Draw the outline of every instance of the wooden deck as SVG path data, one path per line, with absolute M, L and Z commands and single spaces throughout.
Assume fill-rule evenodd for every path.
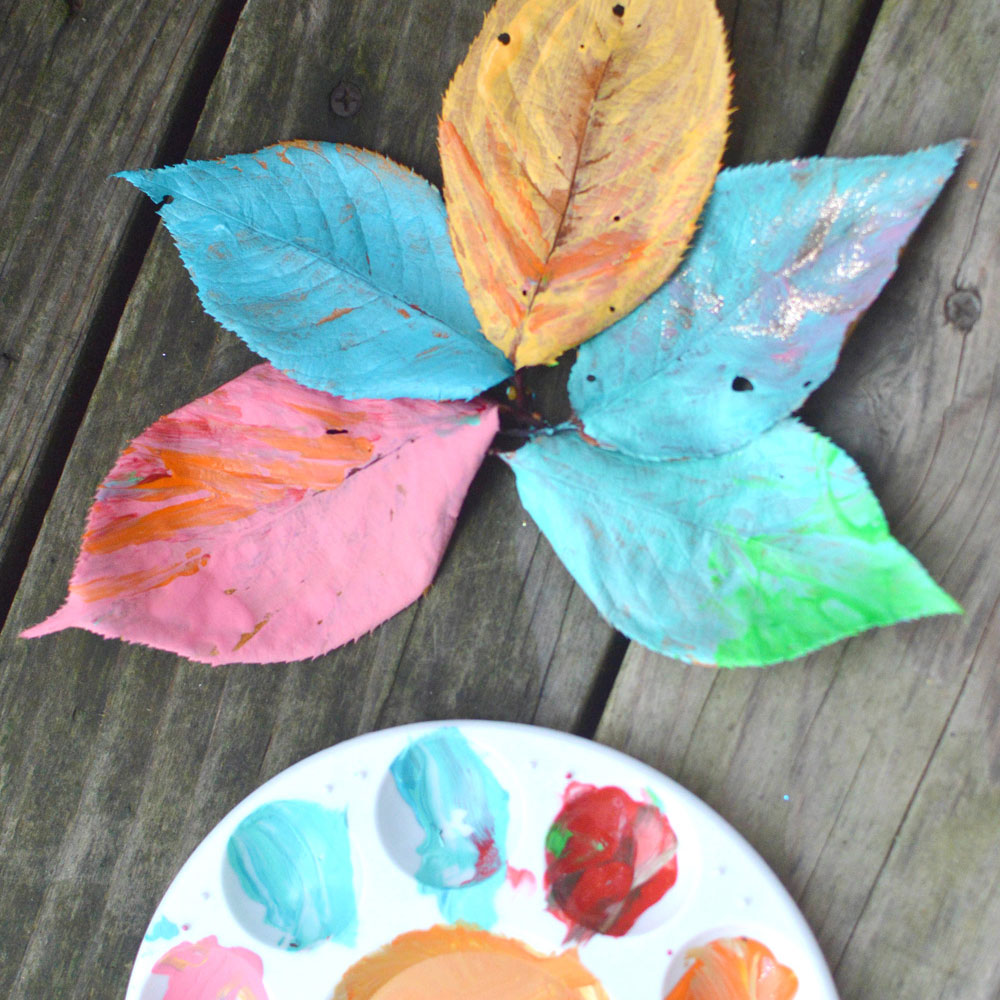
M 977 140 L 904 256 L 900 271 L 851 339 L 835 377 L 808 403 L 806 417 L 854 455 L 868 474 L 896 533 L 967 610 L 965 616 L 881 629 L 778 668 L 721 672 L 690 668 L 630 645 L 603 623 L 521 509 L 507 468 L 490 459 L 478 477 L 436 584 L 420 602 L 354 646 L 297 666 L 209 668 L 77 631 L 27 643 L 16 636 L 61 603 L 91 496 L 125 443 L 158 417 L 247 369 L 252 355 L 204 315 L 179 258 L 148 204 L 111 172 L 256 148 L 284 137 L 346 141 L 387 153 L 439 183 L 435 121 L 445 85 L 481 23 L 485 0 L 3 0 L 0 14 L 0 616 L 7 616 L 0 644 L 0 995 L 15 998 L 121 997 L 146 922 L 180 864 L 225 812 L 264 780 L 308 754 L 364 731 L 426 718 L 471 717 L 528 721 L 596 737 L 660 768 L 717 808 L 760 852 L 794 894 L 823 947 L 844 1000 L 1000 997 L 1000 562 L 991 550 L 1000 514 L 1000 4 L 988 0 L 723 0 L 736 68 L 736 114 L 729 163 L 821 153 L 899 152 L 962 135 Z M 353 119 L 332 114 L 328 96 L 342 78 L 360 86 L 364 106 Z

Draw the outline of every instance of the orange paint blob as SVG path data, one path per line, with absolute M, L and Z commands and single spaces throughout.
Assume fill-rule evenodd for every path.
M 792 1000 L 798 989 L 798 979 L 791 969 L 780 964 L 766 946 L 751 938 L 717 939 L 702 947 L 692 949 L 689 954 L 695 961 L 665 1000 Z
M 380 950 L 365 957 L 350 968 L 337 987 L 333 1000 L 463 1000 L 472 996 L 480 1000 L 609 1000 L 600 983 L 580 962 L 575 948 L 556 955 L 542 955 L 517 941 L 461 924 L 451 927 L 440 926 L 401 935 Z

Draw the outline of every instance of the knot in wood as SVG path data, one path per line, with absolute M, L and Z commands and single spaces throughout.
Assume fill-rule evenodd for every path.
M 964 333 L 969 332 L 978 320 L 981 314 L 981 299 L 977 289 L 973 287 L 957 289 L 947 297 L 944 308 L 947 321 Z
M 333 90 L 330 95 L 330 106 L 332 111 L 340 117 L 351 117 L 358 113 L 361 106 L 361 93 L 358 87 L 342 80 Z

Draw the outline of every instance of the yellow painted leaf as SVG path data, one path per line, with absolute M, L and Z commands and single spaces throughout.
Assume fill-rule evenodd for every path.
M 682 257 L 718 168 L 726 134 L 729 104 L 729 67 L 722 24 L 711 0 L 499 0 L 445 95 L 439 137 L 452 241 L 473 305 L 487 337 L 520 366 L 549 362 L 628 313 L 664 281 Z

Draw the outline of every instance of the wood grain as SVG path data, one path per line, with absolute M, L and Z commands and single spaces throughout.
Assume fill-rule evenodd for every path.
M 251 355 L 204 316 L 169 239 L 159 230 L 140 272 L 0 642 L 0 992 L 13 998 L 121 996 L 135 950 L 154 906 L 181 863 L 221 816 L 259 783 L 304 756 L 357 733 L 399 722 L 449 716 L 517 719 L 588 731 L 621 647 L 520 509 L 510 474 L 497 462 L 487 462 L 477 478 L 435 586 L 418 604 L 351 647 L 304 665 L 209 670 L 164 654 L 73 632 L 27 644 L 16 633 L 59 604 L 94 489 L 125 443 L 156 418 L 250 367 Z M 255 148 L 280 138 L 299 137 L 351 142 L 381 151 L 441 182 L 434 143 L 441 93 L 481 22 L 488 0 L 365 0 L 307 3 L 296 0 L 249 0 L 187 155 L 201 157 Z M 812 72 L 796 70 L 793 43 L 759 51 L 756 18 L 785 26 L 790 40 L 808 36 L 810 4 L 759 0 L 741 5 L 733 45 L 736 64 L 751 64 L 763 101 L 741 113 L 746 143 L 778 125 L 797 143 L 817 127 L 837 57 L 862 5 L 855 0 L 825 4 L 844 13 L 842 39 L 820 33 Z M 329 109 L 329 93 L 341 79 L 360 86 L 363 104 L 356 118 L 338 118 Z M 616 713 L 648 719 L 648 740 L 683 728 L 667 714 L 640 714 L 634 698 Z M 55 285 L 44 306 L 73 308 L 73 294 Z M 801 71 L 802 85 L 794 97 L 780 94 L 784 79 Z M 150 164 L 139 147 L 115 168 Z M 40 404 L 50 406 L 59 388 L 38 383 Z M 90 241 L 99 253 L 114 251 L 114 236 Z M 45 197 L 57 196 L 66 180 L 52 176 Z M 847 724 L 855 707 L 850 703 L 830 725 Z M 664 691 L 654 687 L 638 701 L 656 702 Z M 754 741 L 767 742 L 769 721 L 765 718 Z M 132 5 L 140 13 L 161 9 L 145 0 Z
M 850 340 L 835 377 L 811 400 L 806 416 L 861 461 L 896 532 L 967 609 L 964 620 L 939 619 L 867 634 L 797 662 L 760 672 L 695 671 L 631 646 L 597 736 L 660 767 L 706 799 L 750 839 L 791 889 L 820 938 L 844 997 L 997 996 L 1000 974 L 990 923 L 996 919 L 995 817 L 1000 794 L 996 731 L 998 569 L 990 556 L 998 508 L 997 449 L 998 210 L 997 165 L 999 76 L 994 55 L 1000 24 L 996 5 L 972 0 L 932 6 L 900 0 L 884 6 L 830 147 L 840 155 L 909 149 L 963 133 L 978 141 L 903 258 L 901 271 Z M 955 313 L 948 299 L 959 289 L 978 297 L 982 315 L 965 331 L 947 318 Z
M 782 0 L 719 0 L 718 5 L 729 31 L 734 58 L 733 119 L 725 160 L 731 165 L 822 153 L 872 26 L 872 13 L 879 5 L 865 0 Z
M 67 998 L 121 993 L 148 914 L 185 857 L 224 812 L 267 777 L 306 755 L 361 731 L 405 720 L 460 715 L 545 721 L 572 729 L 585 709 L 612 630 L 599 621 L 521 512 L 507 472 L 494 460 L 484 467 L 436 585 L 422 602 L 357 644 L 308 664 L 210 672 L 167 655 L 70 632 L 38 644 L 16 639 L 18 630 L 60 602 L 87 508 L 100 477 L 130 438 L 157 417 L 250 367 L 251 355 L 204 316 L 170 240 L 160 231 L 141 271 L 2 640 L 0 687 L 0 881 L 0 993 L 21 998 L 48 991 Z M 251 148 L 290 136 L 349 141 L 385 151 L 433 176 L 436 170 L 435 121 L 444 85 L 479 25 L 483 11 L 461 6 L 442 32 L 441 3 L 303 5 L 289 0 L 248 4 L 189 154 L 194 157 Z M 362 85 L 365 110 L 355 119 L 337 119 L 328 109 L 329 93 L 342 77 Z
M 182 118 L 198 100 L 201 77 L 210 67 L 220 35 L 225 38 L 234 0 L 171 0 L 156 5 L 115 0 L 102 4 L 15 0 L 0 20 L 0 249 L 0 471 L 0 616 L 5 613 L 69 443 L 110 337 L 138 262 L 130 257 L 144 252 L 153 231 L 153 217 L 134 192 L 109 177 L 130 158 L 149 164 L 175 148 L 184 131 Z

